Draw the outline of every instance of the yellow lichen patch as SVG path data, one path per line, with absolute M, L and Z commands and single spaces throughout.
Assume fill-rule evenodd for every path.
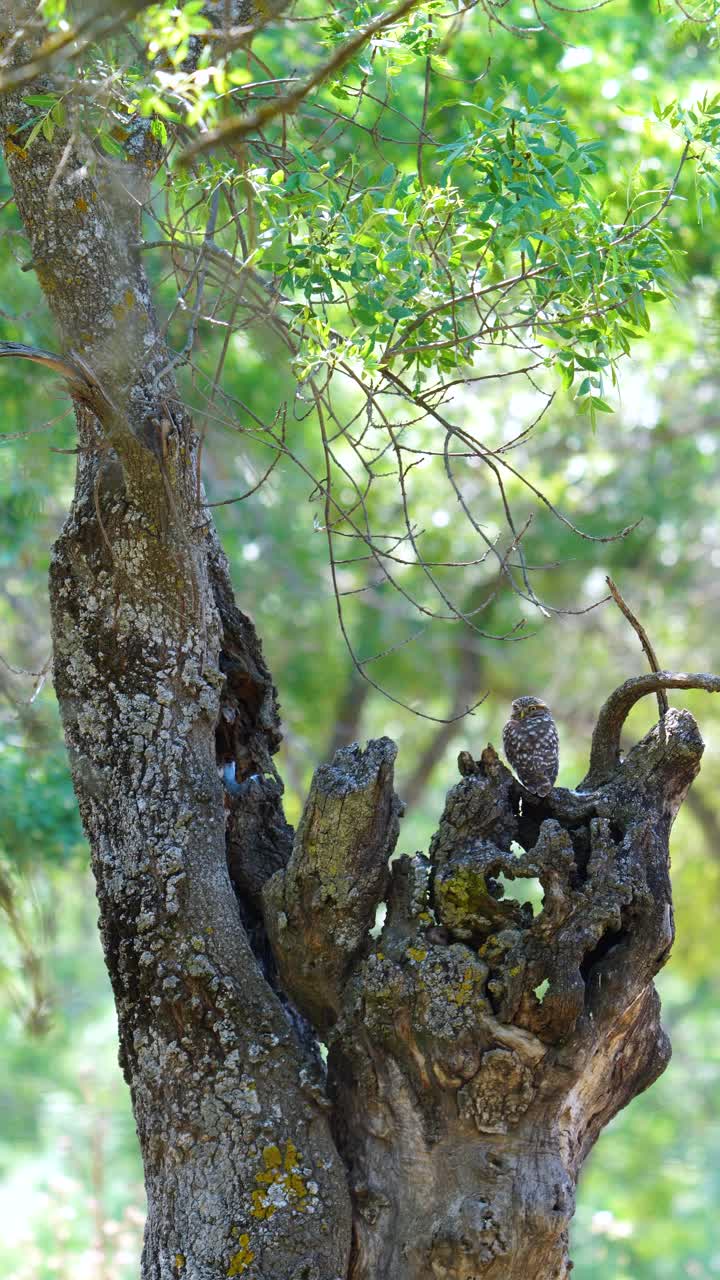
M 56 284 L 54 276 L 40 265 L 37 265 L 35 269 L 38 281 L 46 294 L 54 292 L 56 288 Z
M 300 1163 L 299 1153 L 292 1142 L 288 1141 L 285 1146 L 284 1156 L 279 1146 L 273 1144 L 263 1149 L 263 1169 L 255 1175 L 255 1181 L 259 1184 L 259 1188 L 252 1192 L 252 1216 L 261 1220 L 270 1218 L 279 1207 L 286 1207 L 302 1212 L 308 1205 L 308 1191 L 304 1181 L 297 1171 Z
M 185 1256 L 181 1253 L 177 1253 L 175 1256 L 175 1267 L 179 1275 L 186 1266 L 186 1260 Z
M 22 146 L 18 145 L 8 136 L 5 143 L 7 153 L 16 155 L 24 159 L 27 157 L 27 150 Z
M 82 214 L 86 213 L 89 207 L 88 203 L 83 196 L 79 196 L 74 203 L 76 211 Z
M 459 987 L 455 990 L 450 992 L 449 999 L 458 1006 L 462 1006 L 468 1003 L 472 996 L 473 992 L 473 974 L 472 969 L 467 968 Z
M 116 320 L 120 320 L 124 315 L 128 311 L 133 307 L 135 301 L 134 294 L 128 289 L 124 293 L 122 298 L 112 307 L 112 314 Z
M 249 1267 L 255 1256 L 254 1252 L 250 1247 L 250 1236 L 246 1233 L 240 1234 L 236 1226 L 231 1233 L 237 1237 L 239 1247 L 230 1260 L 229 1268 L 226 1273 L 227 1277 L 235 1277 L 243 1274 Z
M 418 963 L 420 963 L 427 957 L 427 951 L 421 948 L 413 947 L 409 947 L 407 950 L 407 955 Z

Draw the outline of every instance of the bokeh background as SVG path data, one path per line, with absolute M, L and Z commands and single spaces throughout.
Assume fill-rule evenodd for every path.
M 582 541 L 540 506 L 526 544 L 545 598 L 564 612 L 528 613 L 527 637 L 516 642 L 484 640 L 455 621 L 418 627 L 398 593 L 376 583 L 363 562 L 346 568 L 343 588 L 364 590 L 347 605 L 352 640 L 362 655 L 393 649 L 371 672 L 392 696 L 442 721 L 487 695 L 474 714 L 447 725 L 419 717 L 373 690 L 358 677 L 339 634 L 318 512 L 307 476 L 285 459 L 252 498 L 216 509 L 240 604 L 256 620 L 280 694 L 286 734 L 279 761 L 291 820 L 296 820 L 312 768 L 341 742 L 386 733 L 399 742 L 398 791 L 408 801 L 398 851 L 426 849 L 456 769 L 457 751 L 498 741 L 510 699 L 531 690 L 552 706 L 562 738 L 561 784 L 572 785 L 583 775 L 595 713 L 614 686 L 645 667 L 636 637 L 611 603 L 584 613 L 603 593 L 610 572 L 647 627 L 665 668 L 720 671 L 720 425 L 718 355 L 720 220 L 711 199 L 698 197 L 689 171 L 667 216 L 678 258 L 677 299 L 657 309 L 648 335 L 624 363 L 613 415 L 603 415 L 594 429 L 560 393 L 538 431 L 515 455 L 515 462 L 571 519 L 599 535 L 641 520 L 631 537 L 606 544 Z M 46 580 L 51 545 L 70 502 L 74 470 L 72 419 L 55 383 L 5 361 L 0 371 L 0 1217 L 0 1268 L 6 1280 L 128 1280 L 137 1275 L 143 1216 L 142 1176 L 126 1086 L 118 1071 L 114 1011 L 97 936 L 94 893 L 47 669 L 50 648 Z M 720 980 L 716 950 L 720 929 L 720 699 L 697 693 L 680 700 L 697 715 L 707 744 L 704 768 L 675 826 L 672 848 L 678 942 L 658 984 L 675 1053 L 666 1075 L 606 1129 L 583 1174 L 572 1250 L 579 1280 L 709 1280 L 720 1275 Z M 653 98 L 689 100 L 718 89 L 717 50 L 677 10 L 660 16 L 654 4 L 621 0 L 595 14 L 557 16 L 561 30 L 521 41 L 477 18 L 464 24 L 446 51 L 450 97 L 471 92 L 480 73 L 542 92 L 555 84 L 579 134 L 602 141 L 607 191 L 671 174 L 677 145 L 661 125 L 649 122 Z M 296 406 L 292 371 L 265 331 L 234 334 L 224 372 L 224 390 L 267 420 L 283 402 Z M 18 269 L 30 254 L 12 214 L 0 246 L 0 337 L 51 346 L 55 341 L 33 274 Z M 212 500 L 233 498 L 255 483 L 268 460 L 244 434 L 241 412 L 235 425 L 206 417 L 205 480 Z M 439 469 L 427 465 L 417 489 L 418 515 L 438 559 L 472 559 L 478 550 Z M 506 440 L 535 415 L 531 389 L 500 381 L 463 398 L 462 410 L 489 442 Z M 185 391 L 203 416 L 202 373 L 213 368 L 223 336 L 202 325 L 196 364 L 185 371 Z M 312 418 L 290 413 L 291 439 L 311 470 L 321 456 Z M 482 621 L 489 631 L 506 632 L 522 615 L 518 598 L 500 593 Z M 482 568 L 452 571 L 455 594 L 470 607 L 489 579 Z M 501 524 L 480 471 L 468 496 L 491 534 Z M 401 109 L 416 115 L 422 87 L 412 71 L 393 86 Z M 174 286 L 159 257 L 150 264 L 161 311 L 173 308 Z M 626 725 L 628 743 L 652 724 L 656 704 L 646 699 Z M 397 519 L 397 497 L 389 491 L 374 498 L 376 521 Z M 283 33 L 265 35 L 267 59 L 283 57 Z M 518 485 L 512 495 L 524 515 L 534 507 Z M 0 203 L 11 194 L 0 173 Z

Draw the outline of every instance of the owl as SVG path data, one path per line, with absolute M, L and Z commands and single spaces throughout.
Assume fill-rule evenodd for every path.
M 534 795 L 544 797 L 550 792 L 557 777 L 559 765 L 559 745 L 556 727 L 548 707 L 540 698 L 531 695 L 515 699 L 512 704 L 511 715 L 503 730 L 503 743 L 506 756 L 521 783 Z

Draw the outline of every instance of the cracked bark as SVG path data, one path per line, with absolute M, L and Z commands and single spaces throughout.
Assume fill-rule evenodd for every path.
M 104 948 L 117 1006 L 121 1062 L 131 1093 L 145 1169 L 148 1215 L 142 1270 L 144 1280 L 201 1280 L 239 1274 L 310 1280 L 345 1278 L 351 1220 L 345 1170 L 332 1139 L 317 1058 L 258 964 L 264 946 L 251 894 L 240 904 L 228 872 L 225 825 L 234 816 L 237 877 L 243 881 L 253 829 L 263 819 L 265 866 L 254 871 L 256 901 L 262 879 L 288 856 L 272 756 L 280 739 L 275 694 L 252 623 L 234 605 L 226 563 L 199 492 L 196 440 L 189 415 L 178 398 L 167 350 L 159 335 L 147 281 L 136 249 L 142 198 L 160 157 L 146 120 L 132 125 L 125 161 L 101 160 L 68 127 L 24 149 L 20 127 L 34 110 L 13 93 L 0 97 L 0 121 L 6 163 L 36 269 L 68 355 L 56 358 L 75 400 L 79 451 L 75 494 L 66 524 L 54 549 L 50 581 L 55 681 L 78 802 L 92 851 Z M 18 7 L 0 4 L 0 34 L 17 31 Z M 239 795 L 224 791 L 220 769 L 230 763 Z M 86 371 L 103 395 L 86 395 Z M 17 62 L 29 54 L 18 42 Z
M 296 836 L 285 823 L 273 758 L 280 735 L 276 693 L 252 624 L 235 606 L 226 562 L 200 495 L 193 423 L 179 399 L 135 245 L 143 193 L 160 158 L 148 128 L 135 121 L 122 163 L 88 156 L 80 139 L 61 129 L 26 152 L 19 129 L 32 110 L 13 93 L 0 97 L 0 121 L 7 164 L 35 265 L 67 353 L 54 359 L 75 400 L 79 449 L 75 497 L 54 553 L 51 577 L 55 680 L 78 801 L 92 851 L 105 953 L 117 1004 L 122 1067 L 129 1082 L 145 1166 L 149 1211 L 142 1268 L 143 1280 L 205 1280 L 247 1274 L 250 1280 L 557 1280 L 568 1275 L 567 1237 L 579 1167 L 606 1122 L 663 1069 L 669 1055 L 652 978 L 667 957 L 673 934 L 667 847 L 672 820 L 699 766 L 703 745 L 691 715 L 674 710 L 621 763 L 618 732 L 634 698 L 662 687 L 720 689 L 718 678 L 654 673 L 623 686 L 601 712 L 583 790 L 555 790 L 540 803 L 523 791 L 489 746 L 477 762 L 466 752 L 428 856 L 401 857 L 388 869 L 401 809 L 393 790 L 394 745 L 387 740 L 343 749 L 317 771 Z M 520 878 L 540 880 L 545 902 L 536 916 L 503 889 Z M 379 939 L 369 933 L 378 905 L 386 897 L 387 918 Z M 13 29 L 17 11 L 0 2 L 0 35 Z M 309 1027 L 328 1044 L 327 1081 Z
M 385 926 L 376 942 L 368 936 L 367 859 L 380 871 L 384 850 L 394 842 L 395 811 L 379 779 L 392 747 L 386 740 L 336 755 L 333 769 L 319 769 L 287 868 L 277 872 L 264 891 L 266 914 L 281 972 L 295 1001 L 325 1029 L 335 1136 L 350 1174 L 354 1213 L 351 1280 L 491 1279 L 559 1280 L 569 1275 L 568 1235 L 579 1168 L 606 1122 L 662 1072 L 670 1056 L 652 978 L 667 958 L 674 935 L 667 849 L 672 821 L 699 767 L 703 744 L 691 714 L 674 710 L 608 772 L 601 763 L 613 757 L 625 714 L 637 697 L 666 686 L 720 690 L 718 677 L 657 674 L 627 682 L 600 712 L 592 763 L 603 779 L 581 792 L 557 788 L 542 802 L 526 793 L 488 745 L 479 762 L 461 752 L 461 781 L 451 790 L 429 853 L 393 862 Z M 539 879 L 544 903 L 537 915 L 504 888 L 520 879 Z M 362 839 L 366 870 L 355 878 L 358 831 L 372 829 L 372 840 Z M 343 812 L 350 796 L 369 808 L 346 823 Z M 325 877 L 327 831 L 333 830 L 331 877 Z M 340 899 L 336 886 L 357 883 L 358 893 Z

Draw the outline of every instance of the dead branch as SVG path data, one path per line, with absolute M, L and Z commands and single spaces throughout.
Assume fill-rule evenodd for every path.
M 644 628 L 625 600 L 611 577 L 607 575 L 606 582 L 614 600 L 637 634 L 643 649 L 648 659 L 651 671 L 659 672 L 661 668 L 652 645 Z M 658 709 L 661 718 L 666 714 L 669 708 L 669 704 L 666 692 L 662 689 L 657 692 Z
M 587 791 L 598 787 L 610 777 L 620 761 L 620 737 L 623 725 L 631 709 L 640 698 L 665 688 L 700 689 L 713 693 L 720 692 L 720 677 L 705 673 L 677 673 L 658 671 L 627 679 L 606 701 L 599 714 L 592 740 L 589 771 L 577 790 Z

